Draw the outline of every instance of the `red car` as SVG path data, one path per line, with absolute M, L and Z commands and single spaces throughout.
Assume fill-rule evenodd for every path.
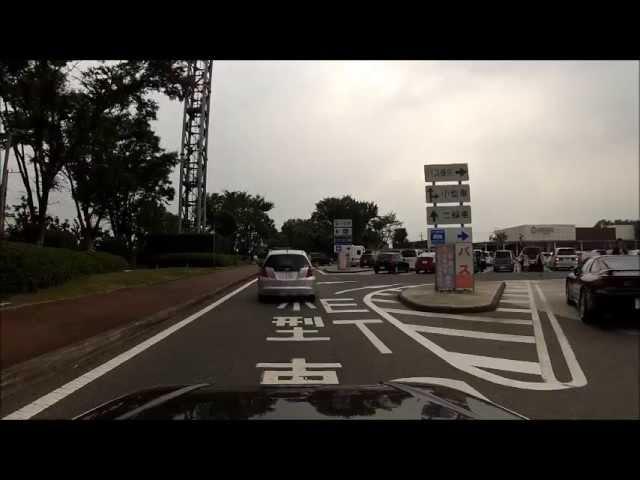
M 435 253 L 426 252 L 419 255 L 416 260 L 415 267 L 415 272 L 418 273 L 422 272 L 429 273 L 435 273 Z

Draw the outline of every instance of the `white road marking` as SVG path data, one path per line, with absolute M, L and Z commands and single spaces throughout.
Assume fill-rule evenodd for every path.
M 513 372 L 537 375 L 541 375 L 541 371 L 539 363 L 537 362 L 514 360 L 502 358 L 478 355 L 474 355 L 461 353 L 456 353 L 452 352 L 451 354 L 454 360 L 458 360 L 476 367 L 480 367 Z
M 438 334 L 452 336 L 457 336 L 482 339 L 535 344 L 535 337 L 531 336 L 507 334 L 494 333 L 479 331 L 444 328 L 412 324 L 405 324 L 409 327 L 419 332 Z
M 536 346 L 538 357 L 541 367 L 542 376 L 545 381 L 553 383 L 558 383 L 557 379 L 554 374 L 549 355 L 536 305 L 532 287 L 530 283 L 527 283 L 530 297 L 530 306 L 532 317 L 533 327 L 536 340 Z
M 1 304 L 0 302 L 0 307 L 5 307 L 3 306 L 11 305 L 11 302 L 2 302 Z
M 529 300 L 516 300 L 506 299 L 499 302 L 499 305 L 503 306 L 507 306 L 504 304 L 523 305 L 528 305 L 530 304 Z
M 579 363 L 559 323 L 547 301 L 546 297 L 538 284 L 536 282 L 535 287 L 541 299 L 544 310 L 543 310 L 547 315 L 559 343 L 572 377 L 572 381 L 565 383 L 574 387 L 580 387 L 584 386 L 588 383 L 585 375 L 581 368 Z
M 316 269 L 314 270 L 322 275 L 327 275 L 327 273 L 326 273 L 320 269 Z
M 399 301 L 387 299 L 376 299 L 374 300 L 378 303 L 387 303 L 396 304 L 400 303 Z
M 323 282 L 315 282 L 319 285 L 339 284 L 348 283 L 358 283 L 355 281 L 325 281 Z
M 530 309 L 510 308 L 497 308 L 496 311 L 502 312 L 521 313 L 531 313 L 531 311 Z
M 288 304 L 289 303 L 285 302 L 277 306 L 278 309 L 284 309 Z
M 319 299 L 324 308 L 326 312 L 330 314 L 335 313 L 357 313 L 370 312 L 366 309 L 344 309 L 341 307 L 349 307 L 358 306 L 358 303 L 351 303 L 347 301 L 355 300 L 352 298 L 329 298 L 325 299 Z
M 378 350 L 381 354 L 391 354 L 392 352 L 365 324 L 383 323 L 383 321 L 378 319 L 364 319 L 362 320 L 334 320 L 333 323 L 338 325 L 345 324 L 355 324 L 359 329 L 369 340 Z
M 263 372 L 261 384 L 270 385 L 278 385 L 283 384 L 287 385 L 310 384 L 339 384 L 336 372 L 332 370 L 308 370 L 307 367 L 312 368 L 342 368 L 341 363 L 306 363 L 305 358 L 293 358 L 291 363 L 260 363 L 256 364 L 256 368 L 267 368 L 288 369 L 286 370 L 270 370 Z
M 558 390 L 572 388 L 573 385 L 557 382 L 540 380 L 534 381 L 517 380 L 493 373 L 487 369 L 499 370 L 532 374 L 542 376 L 541 363 L 533 362 L 466 354 L 448 351 L 429 339 L 424 335 L 405 324 L 380 307 L 375 304 L 373 297 L 380 292 L 373 291 L 364 297 L 364 304 L 376 313 L 421 345 L 454 367 L 469 374 L 490 382 L 514 388 L 542 391 Z M 524 309 L 508 309 L 522 312 Z M 531 313 L 530 309 L 526 310 Z
M 502 297 L 511 297 L 520 298 L 524 297 L 527 298 L 529 294 L 527 293 L 505 293 L 507 292 L 503 293 Z
M 445 378 L 429 377 L 410 377 L 408 378 L 391 379 L 391 382 L 406 383 L 419 383 L 435 385 L 439 385 L 455 389 L 477 397 L 486 401 L 491 401 L 475 389 L 463 381 Z
M 258 279 L 254 279 L 188 317 L 142 342 L 132 348 L 60 387 L 6 416 L 2 419 L 29 419 L 100 377 L 131 359 L 189 324 L 255 283 Z
M 305 305 L 310 309 L 316 309 L 316 306 L 313 304 L 309 302 L 305 302 Z
M 342 290 L 335 293 L 337 295 L 338 295 L 355 291 L 380 288 L 391 287 L 400 284 L 391 284 L 389 285 L 383 285 L 369 286 L 361 287 L 350 289 Z
M 391 293 L 378 293 L 376 296 L 376 297 L 381 296 L 390 296 L 397 297 L 397 294 Z
M 455 314 L 440 313 L 398 309 L 385 309 L 386 312 L 400 314 L 405 314 L 409 315 L 433 318 L 438 318 L 459 320 L 468 321 L 492 323 L 498 323 L 522 325 L 531 325 L 531 320 L 511 319 L 507 319 L 492 317 L 471 316 Z
M 300 303 L 298 302 L 294 302 L 293 307 L 293 311 L 300 311 Z

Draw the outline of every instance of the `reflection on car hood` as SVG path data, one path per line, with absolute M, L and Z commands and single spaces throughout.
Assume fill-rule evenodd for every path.
M 270 420 L 274 419 L 301 420 L 379 419 L 406 420 L 429 419 L 522 419 L 526 418 L 494 404 L 459 390 L 443 386 L 394 382 L 373 385 L 347 386 L 264 386 L 233 389 L 205 384 L 151 388 L 118 398 L 81 415 L 76 419 L 139 419 Z

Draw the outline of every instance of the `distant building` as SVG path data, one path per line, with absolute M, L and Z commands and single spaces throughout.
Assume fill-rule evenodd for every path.
M 623 240 L 635 240 L 635 234 L 633 225 L 624 224 L 622 225 L 611 225 L 607 228 L 615 230 L 615 239 L 619 238 Z

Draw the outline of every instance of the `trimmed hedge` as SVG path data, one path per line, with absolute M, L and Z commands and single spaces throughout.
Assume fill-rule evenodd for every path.
M 194 252 L 186 252 L 184 253 L 173 253 L 156 255 L 150 258 L 147 262 L 150 267 L 158 266 L 159 267 L 180 267 L 184 266 L 195 267 L 208 267 L 229 266 L 236 265 L 240 263 L 238 256 L 234 255 L 206 253 Z
M 62 248 L 42 247 L 26 243 L 6 242 L 0 242 L 0 294 L 12 293 L 29 292 L 63 283 L 75 276 L 84 274 L 103 273 L 121 270 L 127 268 L 127 261 L 121 257 L 102 252 L 81 252 Z

